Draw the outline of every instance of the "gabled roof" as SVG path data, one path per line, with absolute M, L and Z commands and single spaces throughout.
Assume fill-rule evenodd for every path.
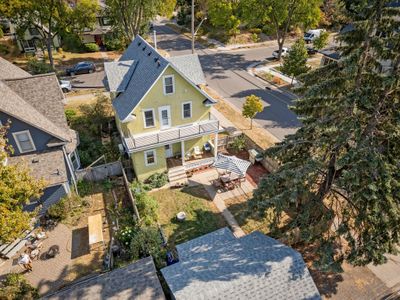
M 72 139 L 72 132 L 67 125 L 62 103 L 63 97 L 55 74 L 47 74 L 45 75 L 29 76 L 29 77 L 0 81 L 0 110 L 7 114 L 16 118 L 30 125 L 50 134 L 63 141 L 68 142 Z
M 132 299 L 139 300 L 161 300 L 165 299 L 161 285 L 158 279 L 155 267 L 151 257 L 147 257 L 121 268 L 115 269 L 109 272 L 87 278 L 80 281 L 50 295 L 44 297 L 43 299 L 57 300 L 66 299 L 95 300 L 99 299 L 124 300 Z
M 196 54 L 187 54 L 189 55 L 176 56 L 167 58 L 168 61 L 172 63 L 173 66 L 188 77 L 191 81 L 197 85 L 205 85 L 206 81 L 201 66 L 198 55 Z
M 127 84 L 128 84 L 134 70 L 134 60 L 127 60 L 126 61 L 106 62 L 104 64 L 104 69 L 107 75 L 108 81 L 108 87 L 110 92 L 121 92 L 125 91 Z
M 0 80 L 7 79 L 12 79 L 26 77 L 31 76 L 30 74 L 18 67 L 13 64 L 5 59 L 1 57 L 0 58 Z
M 124 91 L 119 94 L 113 101 L 113 106 L 120 120 L 124 120 L 128 118 L 131 113 L 150 90 L 167 68 L 169 65 L 191 84 L 201 93 L 212 102 L 216 102 L 196 85 L 205 83 L 204 77 L 198 57 L 194 56 L 187 56 L 181 59 L 172 59 L 171 62 L 163 57 L 146 41 L 141 37 L 137 35 L 119 60 L 119 62 L 134 61 L 131 67 L 132 71 L 131 76 L 120 69 L 115 64 L 109 68 L 105 69 L 108 82 L 110 86 L 116 87 L 125 86 L 124 80 L 128 81 Z M 191 70 L 192 66 L 195 70 Z M 199 72 L 202 74 L 197 74 Z
M 191 299 L 191 300 L 202 299 L 286 299 L 290 300 L 301 299 L 316 300 L 321 298 L 313 280 L 301 256 L 298 252 L 274 239 L 270 238 L 259 232 L 254 232 L 246 236 L 230 241 L 226 239 L 225 234 L 221 235 L 225 240 L 214 246 L 218 239 L 214 232 L 201 237 L 201 242 L 197 239 L 188 242 L 180 249 L 210 249 L 206 251 L 192 252 L 189 258 L 162 269 L 161 272 L 176 300 Z M 178 256 L 182 256 L 181 250 Z

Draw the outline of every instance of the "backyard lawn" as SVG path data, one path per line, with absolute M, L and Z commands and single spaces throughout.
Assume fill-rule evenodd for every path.
M 195 238 L 223 227 L 227 226 L 226 222 L 214 204 L 209 198 L 206 190 L 201 186 L 187 187 L 180 189 L 164 189 L 150 193 L 159 202 L 159 222 L 168 240 L 169 247 L 172 248 L 176 245 Z M 176 214 L 183 210 L 187 216 L 185 221 L 179 223 L 176 219 Z

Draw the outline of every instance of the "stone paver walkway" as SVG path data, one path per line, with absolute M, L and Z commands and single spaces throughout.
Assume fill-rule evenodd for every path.
M 205 188 L 218 209 L 224 217 L 227 222 L 232 229 L 233 233 L 236 237 L 241 237 L 245 235 L 244 231 L 240 227 L 232 214 L 228 209 L 225 204 L 224 200 L 251 194 L 254 189 L 254 186 L 246 180 L 246 182 L 242 183 L 241 188 L 236 188 L 236 189 L 224 192 L 218 192 L 216 188 L 212 184 L 213 180 L 218 179 L 218 172 L 214 169 L 212 169 L 207 171 L 195 174 L 189 181 L 189 185 L 195 185 L 202 184 Z
M 43 241 L 43 247 L 38 260 L 33 260 L 32 267 L 33 265 L 33 271 L 29 273 L 24 273 L 27 280 L 34 286 L 38 288 L 40 294 L 45 294 L 52 290 L 56 290 L 66 283 L 65 281 L 68 271 L 68 267 L 71 263 L 71 247 L 72 231 L 67 226 L 60 224 L 52 231 L 48 232 L 48 238 Z M 0 276 L 11 272 L 18 273 L 25 272 L 17 263 L 18 261 L 18 256 L 5 262 L 5 264 L 0 267 Z M 44 253 L 52 246 L 58 247 L 60 252 L 55 258 L 49 259 L 44 259 Z

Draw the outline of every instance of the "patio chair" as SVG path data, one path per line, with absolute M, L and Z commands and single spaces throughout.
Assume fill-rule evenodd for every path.
M 195 159 L 199 159 L 202 158 L 203 153 L 200 149 L 199 146 L 195 146 L 193 149 L 193 156 Z

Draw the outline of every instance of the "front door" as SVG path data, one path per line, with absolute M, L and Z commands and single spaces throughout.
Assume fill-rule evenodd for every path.
M 165 145 L 165 157 L 168 158 L 172 157 L 173 156 L 172 145 Z
M 170 110 L 170 106 L 161 106 L 163 107 L 159 107 L 160 125 L 161 130 L 162 129 L 166 129 L 171 127 L 171 119 Z

